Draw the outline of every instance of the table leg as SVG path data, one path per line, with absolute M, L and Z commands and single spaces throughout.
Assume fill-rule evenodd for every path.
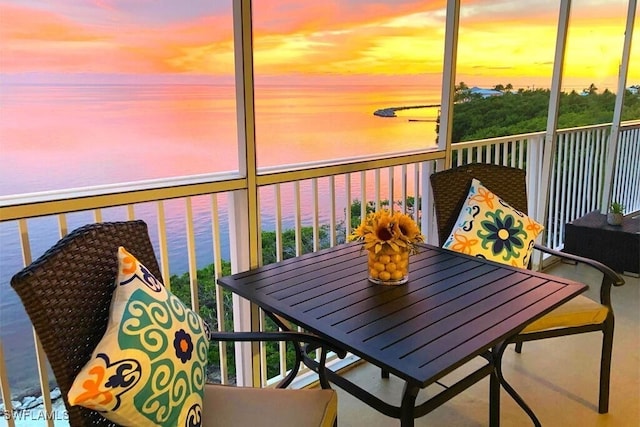
M 489 398 L 490 402 L 489 411 L 489 423 L 490 427 L 499 427 L 500 423 L 500 382 L 494 368 L 490 375 Z
M 493 381 L 494 375 L 502 386 L 516 402 L 528 415 L 536 427 L 541 427 L 541 424 L 532 409 L 528 406 L 524 400 L 506 380 L 503 375 L 501 368 L 501 363 L 503 354 L 509 342 L 504 342 L 494 348 L 492 352 L 494 357 L 494 373 L 490 374 Z
M 400 411 L 401 418 L 400 416 L 401 427 L 414 427 L 414 412 L 416 399 L 420 389 L 418 386 L 410 384 L 409 382 L 406 382 L 404 388 Z

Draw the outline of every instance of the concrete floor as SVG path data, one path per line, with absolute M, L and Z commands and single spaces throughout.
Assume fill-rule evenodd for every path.
M 600 415 L 597 410 L 601 333 L 589 333 L 525 343 L 522 354 L 515 353 L 512 346 L 506 350 L 503 362 L 503 369 L 505 377 L 535 412 L 543 426 L 616 427 L 640 427 L 640 285 L 638 277 L 624 276 L 626 285 L 613 289 L 612 298 L 616 321 L 613 354 L 609 414 Z M 425 416 L 416 420 L 416 426 L 488 426 L 488 394 L 489 380 L 486 378 Z M 385 416 L 335 386 L 338 393 L 338 423 L 340 427 L 375 427 L 400 426 L 399 420 Z M 361 363 L 342 374 L 388 401 L 399 404 L 404 383 L 397 378 L 381 379 L 379 369 L 367 363 Z M 598 300 L 599 278 L 588 269 L 565 264 L 556 264 L 549 273 L 571 278 L 592 285 L 585 295 Z M 501 393 L 501 426 L 528 426 L 532 424 L 527 416 L 503 389 Z M 437 389 L 429 387 L 419 395 L 418 400 L 423 400 Z M 455 372 L 442 380 L 445 384 L 460 372 Z

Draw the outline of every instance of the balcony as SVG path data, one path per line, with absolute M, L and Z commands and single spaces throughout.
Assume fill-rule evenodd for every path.
M 615 200 L 625 205 L 628 213 L 640 210 L 640 119 L 620 123 L 620 114 L 613 114 L 615 123 L 547 131 L 453 144 L 441 137 L 440 147 L 376 157 L 336 159 L 332 161 L 290 165 L 273 168 L 256 168 L 249 153 L 255 153 L 255 123 L 251 0 L 232 1 L 233 12 L 227 20 L 234 33 L 232 48 L 225 56 L 234 57 L 236 98 L 240 156 L 238 172 L 231 174 L 209 174 L 0 197 L 0 287 L 3 296 L 0 300 L 0 398 L 4 411 L 23 414 L 25 409 L 38 406 L 56 419 L 34 414 L 39 421 L 23 423 L 10 418 L 3 425 L 68 425 L 44 353 L 17 298 L 9 286 L 10 276 L 39 256 L 69 231 L 90 222 L 142 219 L 147 222 L 166 286 L 187 283 L 189 301 L 219 329 L 247 330 L 247 324 L 267 325 L 264 314 L 241 299 L 229 306 L 230 297 L 212 284 L 222 273 L 242 271 L 270 262 L 341 243 L 353 225 L 350 210 L 359 204 L 361 216 L 369 203 L 376 208 L 387 203 L 414 216 L 430 243 L 437 244 L 429 181 L 430 174 L 448 166 L 476 162 L 495 163 L 526 169 L 530 212 L 547 229 L 543 243 L 554 249 L 563 249 L 564 225 Z M 598 359 L 592 348 L 599 346 L 600 337 L 596 334 L 525 344 L 521 356 L 508 349 L 505 359 L 505 374 L 532 407 L 545 425 L 636 426 L 639 415 L 640 385 L 638 351 L 640 347 L 639 278 L 626 276 L 627 284 L 612 293 L 617 320 L 614 346 L 610 414 L 599 415 L 596 408 Z M 220 343 L 218 360 L 213 360 L 209 379 L 221 383 L 269 387 L 289 370 L 283 348 L 275 349 L 277 366 L 266 363 L 273 350 L 262 347 L 258 358 L 245 346 L 235 348 L 235 363 L 231 362 L 226 346 Z M 484 380 L 418 421 L 417 425 L 488 425 L 488 383 Z M 442 137 L 450 127 L 459 27 L 460 1 L 448 0 L 442 69 Z M 343 361 L 335 359 L 329 362 L 343 367 L 342 374 L 370 386 L 383 396 L 399 396 L 402 385 L 395 379 L 381 380 L 378 369 L 349 356 Z M 398 422 L 382 415 L 338 389 L 340 426 L 395 426 Z M 551 84 L 553 95 L 560 92 L 570 1 L 560 2 L 556 53 Z M 591 284 L 596 279 L 580 269 L 537 254 L 534 267 Z M 503 397 L 501 415 L 504 426 L 519 426 L 530 422 L 510 398 Z M 635 1 L 630 1 L 624 51 L 619 62 L 622 76 L 628 70 Z M 314 387 L 315 375 L 302 370 L 295 387 Z M 39 396 L 39 406 L 30 400 Z M 431 393 L 428 388 L 419 399 Z
M 142 219 L 149 224 L 166 285 L 186 275 L 195 306 L 213 309 L 219 329 L 224 328 L 224 294 L 218 288 L 205 293 L 197 270 L 212 263 L 214 280 L 223 271 L 222 264 L 229 261 L 233 272 L 250 268 L 254 259 L 280 260 L 287 256 L 282 242 L 287 231 L 294 235 L 295 255 L 344 242 L 345 231 L 353 226 L 347 207 L 357 202 L 379 206 L 387 199 L 397 208 L 416 216 L 429 242 L 436 244 L 428 181 L 429 174 L 441 167 L 442 152 L 422 151 L 381 158 L 349 159 L 340 162 L 299 165 L 258 171 L 254 188 L 242 177 L 218 175 L 4 197 L 0 198 L 0 216 L 4 247 L 16 251 L 10 253 L 11 267 L 2 271 L 2 286 L 8 287 L 8 278 L 24 264 L 30 263 L 61 236 L 84 223 L 115 220 Z M 598 336 L 526 344 L 522 356 L 508 351 L 506 374 L 528 399 L 545 424 L 561 420 L 558 425 L 592 424 L 621 425 L 637 416 L 638 388 L 637 352 L 638 344 L 638 279 L 627 277 L 628 285 L 614 292 L 617 321 L 613 367 L 611 414 L 599 416 L 595 408 L 597 357 L 591 350 L 598 343 Z M 549 165 L 542 164 L 544 132 L 455 144 L 451 149 L 455 165 L 477 161 L 526 168 L 531 212 L 546 212 L 547 246 L 562 249 L 564 224 L 601 207 L 610 124 L 557 131 L 557 147 Z M 43 394 L 45 408 L 51 409 L 50 393 L 55 384 L 48 371 L 42 350 L 27 339 L 31 330 L 24 314 L 14 308 L 0 343 L 0 380 L 4 402 L 17 401 L 25 394 Z M 640 210 L 640 192 L 636 184 L 640 179 L 640 122 L 634 121 L 621 125 L 616 174 L 612 175 L 613 199 L 621 200 L 629 212 Z M 481 383 L 422 419 L 420 423 L 455 425 L 486 423 L 487 384 Z M 224 383 L 247 384 L 254 368 L 261 372 L 262 386 L 267 386 L 289 369 L 281 350 L 279 372 L 271 376 L 266 367 L 266 348 L 262 348 L 260 366 L 239 363 L 251 359 L 249 353 L 239 347 L 236 376 L 231 375 L 223 346 L 215 380 Z M 340 393 L 340 425 L 360 425 L 364 418 L 370 425 L 385 425 L 395 422 Z M 343 372 L 387 394 L 397 393 L 398 382 L 380 380 L 376 369 L 349 358 L 354 363 Z M 267 255 L 259 241 L 246 241 L 246 232 L 254 223 L 275 234 L 274 246 Z M 506 397 L 502 409 L 505 425 L 521 425 L 524 414 Z M 592 281 L 572 266 L 554 265 L 551 259 L 538 259 L 538 267 L 551 266 L 553 273 L 577 275 L 578 280 Z M 253 311 L 246 303 L 237 302 L 238 317 L 234 318 L 234 327 L 240 331 Z M 247 193 L 256 192 L 258 211 L 248 211 Z M 315 378 L 303 371 L 298 386 L 310 385 Z M 543 185 L 549 186 L 549 198 L 537 197 Z M 39 390 L 33 390 L 33 378 L 41 378 Z M 542 175 L 542 170 L 550 170 L 549 178 Z M 310 239 L 303 236 L 310 229 Z

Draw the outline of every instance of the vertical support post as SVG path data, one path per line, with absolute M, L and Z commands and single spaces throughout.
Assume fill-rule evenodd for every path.
M 528 212 L 534 214 L 538 212 L 540 185 L 539 179 L 541 175 L 542 167 L 542 155 L 544 143 L 544 135 L 529 138 L 527 142 L 526 165 L 526 176 L 527 200 Z M 535 252 L 531 259 L 532 263 L 531 268 L 535 271 L 541 270 L 542 266 L 542 254 Z
M 230 247 L 233 273 L 259 266 L 259 234 L 257 174 L 254 91 L 251 0 L 233 1 L 234 46 L 238 135 L 238 149 L 239 173 L 247 179 L 246 190 L 235 191 L 230 201 Z M 237 371 L 237 384 L 245 386 L 260 386 L 260 363 L 258 343 L 239 343 L 235 346 Z M 234 329 L 246 331 L 259 330 L 259 315 L 257 307 L 234 295 Z
M 538 222 L 545 223 L 548 214 L 549 196 L 549 187 L 551 179 L 553 157 L 556 151 L 557 120 L 558 114 L 565 54 L 569 19 L 571 4 L 571 0 L 561 0 L 556 41 L 556 49 L 555 54 L 547 122 L 544 144 L 542 169 L 540 187 L 537 209 L 535 216 Z M 537 239 L 539 243 L 547 233 L 540 233 Z M 539 263 L 542 264 L 541 260 L 542 254 L 539 254 L 540 259 Z
M 538 212 L 538 195 L 540 190 L 539 187 L 539 179 L 542 168 L 541 160 L 544 142 L 544 136 L 535 136 L 537 137 L 532 137 L 527 140 L 526 167 L 527 199 L 527 204 L 529 212 L 534 213 Z
M 612 201 L 613 186 L 617 160 L 619 133 L 623 104 L 626 88 L 626 81 L 628 72 L 632 38 L 637 4 L 637 0 L 629 0 L 622 60 L 619 70 L 618 83 L 614 111 L 605 167 L 603 194 L 600 208 L 602 214 L 606 214 Z
M 421 209 L 422 213 L 421 224 L 421 230 L 426 239 L 426 243 L 439 246 L 439 242 L 436 225 L 437 223 L 435 215 L 433 193 L 430 181 L 430 177 L 435 171 L 434 169 L 435 161 L 429 161 L 421 163 L 422 171 L 422 184 L 423 192 L 421 200 Z
M 445 43 L 441 100 L 441 109 L 438 138 L 438 150 L 445 150 L 445 168 L 451 168 L 451 143 L 453 116 L 457 54 L 459 24 L 460 4 L 460 0 L 447 0 L 446 22 Z
M 249 242 L 245 233 L 248 228 L 248 216 L 246 215 L 248 203 L 247 190 L 240 190 L 233 193 L 229 200 L 229 212 L 233 212 L 229 216 L 231 265 L 233 274 L 250 269 L 249 259 L 246 255 L 249 251 Z M 236 377 L 237 385 L 246 386 L 259 385 L 259 378 L 253 378 L 253 372 L 259 373 L 259 351 L 254 352 L 252 343 L 248 342 L 235 343 Z M 232 296 L 234 328 L 235 331 L 245 331 L 258 330 L 258 316 L 253 313 L 253 307 L 250 302 L 234 293 Z M 254 360 L 257 360 L 258 367 L 254 370 Z

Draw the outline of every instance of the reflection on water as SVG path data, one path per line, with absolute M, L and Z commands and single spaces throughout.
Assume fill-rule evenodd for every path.
M 237 133 L 233 86 L 197 85 L 82 85 L 75 86 L 15 85 L 1 87 L 0 151 L 3 163 L 0 173 L 0 195 L 233 170 L 237 169 Z M 356 86 L 294 87 L 269 86 L 256 88 L 256 129 L 258 166 L 263 167 L 424 148 L 435 145 L 435 128 L 433 123 L 409 122 L 408 117 L 382 118 L 373 115 L 374 110 L 391 106 L 437 103 L 437 88 Z M 416 115 L 435 118 L 437 109 L 425 109 Z
M 0 170 L 0 195 L 223 171 L 237 168 L 234 88 L 227 86 L 181 85 L 169 86 L 95 85 L 91 86 L 22 86 L 1 88 L 0 154 L 3 166 Z M 435 102 L 439 91 L 408 87 L 264 87 L 256 90 L 258 165 L 262 167 L 416 149 L 432 146 L 435 140 L 434 123 L 408 122 L 407 117 L 392 119 L 376 117 L 372 113 L 379 108 Z M 13 393 L 36 387 L 37 379 L 30 324 L 18 299 L 9 284 L 10 277 L 23 266 L 16 223 L 0 223 L 0 330 Z M 221 194 L 217 199 L 221 217 L 219 235 L 214 236 L 212 229 L 211 195 L 191 198 L 195 233 L 196 265 L 200 268 L 213 262 L 213 238 L 220 240 L 222 259 L 229 259 L 228 200 Z M 172 275 L 188 271 L 186 209 L 183 199 L 163 202 L 167 228 L 169 267 Z M 57 218 L 29 219 L 31 252 L 34 260 L 59 239 Z M 275 230 L 274 188 L 261 189 L 262 228 L 266 230 Z M 135 215 L 147 222 L 154 245 L 158 251 L 157 203 L 135 205 Z M 296 202 L 292 185 L 282 185 L 281 197 L 283 218 L 292 218 L 283 224 L 283 228 L 292 228 Z M 301 182 L 302 226 L 312 226 L 314 212 L 310 181 Z M 339 222 L 345 219 L 346 197 L 344 177 L 336 177 L 336 216 Z M 317 209 L 320 224 L 328 224 L 331 213 L 328 193 L 321 189 Z M 68 214 L 68 231 L 95 220 L 92 212 Z M 119 207 L 102 210 L 102 221 L 127 220 L 126 208 Z M 351 192 L 356 195 L 361 187 L 357 173 L 352 177 Z M 367 193 L 373 192 L 374 176 L 367 175 Z M 421 117 L 435 117 L 435 110 L 420 112 Z M 319 188 L 326 189 L 328 179 L 320 179 Z M 382 189 L 386 188 L 389 177 L 382 177 Z

